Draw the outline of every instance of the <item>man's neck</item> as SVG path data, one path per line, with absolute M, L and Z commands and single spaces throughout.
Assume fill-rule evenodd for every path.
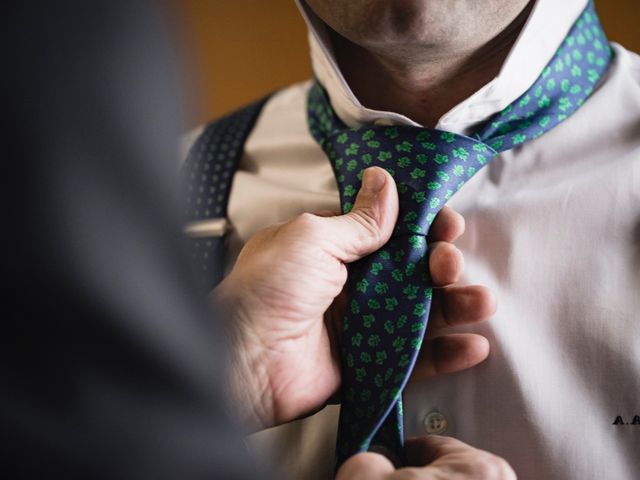
M 534 2 L 530 3 L 509 26 L 487 43 L 462 52 L 449 52 L 435 45 L 399 52 L 397 48 L 389 52 L 382 49 L 365 49 L 331 30 L 332 45 L 342 72 L 355 95 L 364 106 L 373 109 L 400 113 L 426 127 L 433 128 L 444 114 L 496 77 L 522 29 L 529 15 Z

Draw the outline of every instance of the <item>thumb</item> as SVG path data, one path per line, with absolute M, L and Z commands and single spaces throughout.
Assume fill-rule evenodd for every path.
M 353 209 L 348 214 L 323 219 L 326 223 L 326 231 L 330 237 L 334 255 L 342 261 L 348 263 L 359 259 L 381 248 L 389 239 L 393 231 L 398 215 L 398 195 L 395 182 L 389 173 L 379 167 L 372 167 L 365 170 L 362 181 L 362 186 L 356 198 Z

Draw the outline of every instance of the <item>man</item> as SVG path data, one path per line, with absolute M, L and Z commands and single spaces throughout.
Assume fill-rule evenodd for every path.
M 215 291 L 217 299 L 230 315 L 225 324 L 230 344 L 229 382 L 233 409 L 251 429 L 261 429 L 281 424 L 306 415 L 323 407 L 342 381 L 336 353 L 337 328 L 332 321 L 338 319 L 343 308 L 340 293 L 347 279 L 345 266 L 377 250 L 389 240 L 398 216 L 398 194 L 393 178 L 381 168 L 374 167 L 364 171 L 363 186 L 356 197 L 353 211 L 341 216 L 300 215 L 287 223 L 261 230 L 247 242 L 231 272 Z M 406 441 L 404 447 L 405 465 L 394 465 L 390 459 L 376 452 L 365 452 L 352 456 L 342 464 L 336 475 L 337 480 L 384 478 L 404 479 L 473 478 L 485 480 L 509 480 L 516 477 L 507 462 L 495 455 L 472 447 L 452 438 L 423 435 Z M 484 360 L 488 352 L 485 339 L 475 334 L 443 334 L 446 322 L 442 313 L 432 317 L 432 331 L 440 335 L 427 343 L 426 353 L 417 362 L 412 381 L 419 381 L 440 374 L 463 370 Z M 447 240 L 461 232 L 460 217 L 450 210 L 445 210 L 435 223 L 431 238 L 441 242 L 430 256 L 430 270 L 435 283 L 459 276 L 463 264 L 445 252 Z M 447 299 L 458 306 L 449 313 L 458 321 L 473 321 L 477 314 L 455 296 Z
M 3 236 L 3 303 L 5 311 L 1 349 L 0 444 L 3 477 L 19 478 L 240 479 L 267 477 L 251 459 L 228 411 L 225 378 L 233 378 L 237 413 L 247 417 L 251 411 L 267 412 L 274 404 L 299 414 L 310 408 L 290 395 L 261 396 L 261 370 L 234 368 L 230 377 L 222 359 L 226 344 L 221 319 L 207 308 L 198 294 L 184 256 L 173 201 L 175 139 L 180 131 L 180 104 L 165 29 L 158 12 L 149 5 L 109 1 L 80 8 L 75 2 L 7 7 L 2 18 L 3 61 L 8 73 L 3 78 L 2 100 L 6 115 L 15 120 L 3 130 L 8 160 L 5 175 L 3 217 L 12 230 Z M 323 313 L 335 294 L 344 279 L 344 263 L 379 247 L 391 233 L 398 210 L 394 181 L 380 169 L 372 169 L 372 179 L 349 216 L 315 219 L 323 234 L 308 227 L 308 219 L 299 218 L 259 237 L 249 247 L 227 281 L 227 299 L 235 295 L 229 314 L 244 321 L 228 323 L 236 333 L 230 349 L 236 368 L 254 357 L 267 372 L 276 371 L 277 350 L 284 354 L 292 345 L 309 346 L 305 339 L 323 338 Z M 363 454 L 346 463 L 338 478 L 440 478 L 443 472 L 488 480 L 508 477 L 512 472 L 504 460 L 451 439 L 433 437 L 408 442 L 407 455 L 417 468 L 398 471 L 380 455 Z M 315 301 L 316 314 L 293 326 L 310 334 L 297 339 L 272 335 L 288 330 L 294 306 L 305 302 L 299 291 L 285 307 L 268 311 L 251 309 L 262 297 L 248 294 L 259 288 L 287 285 L 295 266 L 295 277 L 315 284 L 326 305 Z M 297 265 L 274 264 L 268 252 L 291 252 L 301 240 L 309 249 L 325 253 L 324 277 L 306 254 Z M 469 358 L 454 350 L 426 358 L 424 373 L 432 376 L 437 369 L 456 370 L 468 365 Z M 461 265 L 447 261 L 446 248 L 434 253 L 433 273 L 441 278 L 459 275 Z M 439 217 L 434 235 L 443 239 L 460 230 L 459 218 L 451 214 Z M 289 361 L 272 380 L 307 376 L 298 362 Z M 313 389 L 307 396 L 322 405 L 329 393 Z M 487 355 L 483 341 L 471 361 L 475 364 Z M 259 262 L 269 267 L 260 271 L 242 267 Z M 245 341 L 263 337 L 264 344 Z M 283 420 L 272 415 L 270 425 Z
M 638 260 L 640 109 L 640 59 L 620 46 L 613 44 L 613 60 L 583 105 L 560 125 L 537 139 L 500 154 L 451 199 L 449 204 L 465 216 L 467 232 L 458 243 L 468 265 L 466 280 L 490 286 L 499 298 L 500 310 L 488 325 L 460 329 L 487 335 L 493 352 L 488 362 L 470 371 L 425 382 L 405 390 L 405 428 L 409 434 L 442 432 L 507 458 L 522 479 L 638 478 L 640 463 L 636 454 L 640 427 L 632 426 L 640 383 Z M 435 127 L 458 134 L 473 134 L 478 126 L 525 94 L 540 76 L 587 5 L 587 0 L 566 1 L 404 2 L 317 0 L 298 3 L 309 28 L 313 69 L 339 119 L 348 126 L 386 125 Z M 245 146 L 245 153 L 234 179 L 227 216 L 234 229 L 230 243 L 237 249 L 254 231 L 305 211 L 338 210 L 338 194 L 332 166 L 308 129 L 306 104 L 311 84 L 307 82 L 277 92 L 265 106 Z M 282 468 L 301 478 L 327 478 L 331 473 L 338 409 L 328 408 L 314 417 L 254 438 L 268 452 L 286 451 L 279 460 Z M 619 414 L 628 425 L 612 425 Z

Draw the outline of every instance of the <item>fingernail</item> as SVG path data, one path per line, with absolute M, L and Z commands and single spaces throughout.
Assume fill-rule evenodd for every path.
M 365 170 L 363 176 L 362 185 L 362 189 L 361 189 L 363 193 L 375 195 L 382 190 L 386 182 L 386 177 L 382 169 L 376 167 L 372 167 Z

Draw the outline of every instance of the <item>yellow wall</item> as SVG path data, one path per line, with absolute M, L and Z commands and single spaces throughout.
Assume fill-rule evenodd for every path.
M 181 38 L 187 50 L 193 72 L 190 82 L 192 91 L 191 98 L 193 105 L 192 122 L 200 123 L 220 115 L 264 94 L 293 82 L 308 78 L 311 72 L 309 64 L 305 25 L 299 15 L 293 0 L 177 0 L 174 4 Z M 609 38 L 622 44 L 632 50 L 640 52 L 640 0 L 599 0 L 597 6 Z

